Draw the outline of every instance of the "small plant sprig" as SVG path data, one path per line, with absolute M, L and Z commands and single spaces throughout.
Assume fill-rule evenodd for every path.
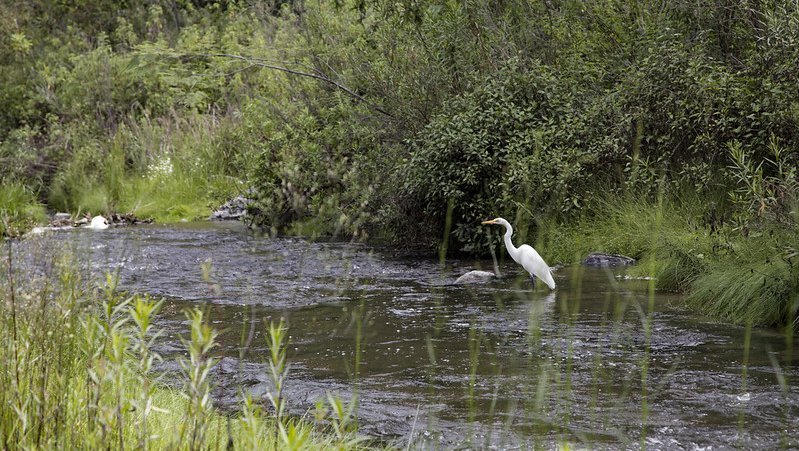
M 112 273 L 107 273 L 102 287 L 101 308 L 100 316 L 90 315 L 83 324 L 86 339 L 84 352 L 88 359 L 88 379 L 87 389 L 90 393 L 88 414 L 89 436 L 90 440 L 100 440 L 100 443 L 107 443 L 112 440 L 111 435 L 116 429 L 118 446 L 124 448 L 124 434 L 123 413 L 128 410 L 127 400 L 123 395 L 126 384 L 126 366 L 129 337 L 126 327 L 128 319 L 124 312 L 131 299 L 123 297 L 117 290 L 118 276 Z M 108 404 L 103 395 L 106 390 L 113 395 L 113 404 Z M 99 431 L 94 428 L 99 427 Z
M 289 370 L 286 353 L 288 342 L 288 328 L 282 318 L 279 322 L 270 321 L 267 330 L 268 334 L 266 338 L 270 353 L 269 356 L 269 377 L 273 384 L 273 390 L 266 395 L 275 412 L 276 421 L 279 429 L 283 427 L 282 420 L 286 405 L 283 395 L 284 383 L 288 376 Z
M 296 421 L 291 420 L 286 422 L 286 424 L 279 424 L 279 429 L 281 441 L 287 450 L 293 451 L 305 449 L 305 446 L 310 437 L 310 429 L 298 425 Z
M 357 394 L 354 394 L 348 403 L 337 394 L 327 392 L 325 399 L 318 400 L 316 404 L 316 415 L 317 422 L 328 418 L 336 437 L 341 441 L 343 449 L 355 448 L 360 443 L 366 439 L 357 435 L 357 413 L 358 403 Z
M 152 351 L 153 343 L 161 335 L 161 331 L 153 331 L 152 321 L 162 306 L 163 300 L 157 302 L 141 296 L 135 296 L 129 310 L 129 314 L 135 325 L 133 350 L 137 353 L 138 361 L 138 379 L 141 389 L 138 399 L 134 401 L 134 405 L 141 414 L 138 420 L 139 437 L 138 442 L 138 448 L 147 451 L 149 439 L 147 424 L 149 415 L 155 408 L 152 402 L 152 398 L 155 387 L 150 374 L 154 361 L 161 359 L 160 355 Z
M 189 341 L 182 339 L 189 352 L 189 360 L 184 359 L 180 362 L 187 379 L 186 391 L 185 395 L 188 399 L 187 414 L 187 420 L 181 433 L 181 444 L 187 431 L 189 435 L 189 449 L 198 449 L 204 444 L 206 439 L 207 419 L 212 407 L 210 395 L 211 388 L 210 373 L 217 361 L 207 354 L 216 346 L 217 331 L 210 327 L 205 320 L 205 313 L 201 310 L 196 308 L 185 312 L 190 322 L 191 332 L 191 337 Z

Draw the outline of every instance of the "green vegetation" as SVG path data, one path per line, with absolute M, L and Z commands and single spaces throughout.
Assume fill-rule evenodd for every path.
M 61 256 L 46 277 L 20 281 L 18 269 L 12 267 L 10 246 L 3 247 L 9 249 L 0 280 L 0 337 L 6 345 L 0 351 L 0 439 L 4 449 L 220 449 L 235 445 L 236 449 L 345 449 L 361 442 L 360 447 L 368 449 L 352 428 L 339 428 L 340 419 L 331 413 L 331 422 L 337 427 L 328 432 L 310 419 L 289 417 L 286 413 L 275 416 L 248 397 L 243 398 L 239 414 L 227 414 L 214 409 L 210 395 L 216 333 L 208 324 L 201 309 L 186 311 L 190 330 L 185 339 L 186 357 L 181 357 L 182 379 L 168 381 L 170 387 L 160 380 L 153 366 L 162 359 L 152 348 L 161 333 L 152 325 L 162 303 L 139 295 L 127 296 L 117 291 L 115 278 L 109 275 L 102 285 L 83 280 L 74 257 Z M 335 396 L 330 395 L 330 406 L 322 402 L 317 418 L 326 420 L 327 409 L 336 409 Z M 268 343 L 274 346 L 273 352 L 285 356 L 285 333 L 282 341 Z M 280 401 L 279 413 L 285 408 L 285 401 Z M 270 335 L 279 326 L 269 325 Z
M 35 224 L 44 220 L 46 216 L 44 207 L 38 200 L 35 194 L 30 188 L 19 182 L 14 180 L 5 181 L 0 188 L 0 236 L 13 236 L 18 235 Z
M 691 291 L 691 305 L 728 320 L 766 324 L 795 322 L 793 288 L 799 136 L 799 71 L 799 10 L 794 2 L 671 2 L 660 4 L 624 0 L 472 2 L 404 1 L 285 1 L 271 3 L 180 1 L 72 4 L 26 1 L 1 6 L 0 72 L 7 82 L 0 86 L 0 172 L 4 235 L 15 235 L 40 218 L 40 205 L 73 212 L 130 212 L 164 221 L 204 217 L 211 206 L 252 188 L 258 200 L 252 209 L 256 224 L 271 232 L 386 240 L 434 248 L 448 229 L 447 250 L 485 253 L 492 238 L 478 220 L 495 217 L 515 218 L 520 239 L 539 242 L 543 253 L 569 264 L 589 250 L 615 251 L 642 258 L 656 271 L 660 288 Z M 724 297 L 712 286 L 723 281 L 732 284 Z M 742 276 L 745 269 L 760 272 L 765 282 Z M 755 286 L 774 286 L 769 296 Z

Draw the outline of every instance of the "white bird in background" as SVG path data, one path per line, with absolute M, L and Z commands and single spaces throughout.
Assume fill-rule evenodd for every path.
M 108 221 L 102 216 L 98 215 L 93 217 L 90 223 L 86 228 L 98 230 L 107 229 L 109 226 Z
M 519 247 L 514 246 L 511 240 L 513 229 L 509 222 L 502 218 L 496 218 L 488 221 L 483 221 L 482 224 L 494 224 L 503 225 L 506 230 L 504 237 L 504 243 L 511 257 L 527 271 L 529 272 L 533 280 L 534 286 L 536 277 L 540 279 L 553 291 L 556 286 L 550 268 L 534 248 L 528 245 L 524 244 Z

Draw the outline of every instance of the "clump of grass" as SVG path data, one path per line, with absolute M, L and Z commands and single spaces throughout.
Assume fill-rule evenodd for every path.
M 243 190 L 243 165 L 229 147 L 233 145 L 222 141 L 228 136 L 231 125 L 228 121 L 219 122 L 202 115 L 191 115 L 163 121 L 133 120 L 119 128 L 110 136 L 101 138 L 79 134 L 81 142 L 78 150 L 57 172 L 49 188 L 49 205 L 63 211 L 88 211 L 94 213 L 123 212 L 164 222 L 191 220 L 207 217 L 213 207 Z
M 762 225 L 744 235 L 740 230 L 727 227 L 711 228 L 708 224 L 706 201 L 694 194 L 684 193 L 659 202 L 650 202 L 618 197 L 602 203 L 598 210 L 604 213 L 577 222 L 570 226 L 544 228 L 546 248 L 553 261 L 576 262 L 592 251 L 623 254 L 639 259 L 638 264 L 626 270 L 629 274 L 654 277 L 657 289 L 688 293 L 686 305 L 710 316 L 739 324 L 771 325 L 797 322 L 799 283 L 799 242 L 790 228 L 773 225 L 768 229 Z
M 703 271 L 710 256 L 717 249 L 716 240 L 709 231 L 698 225 L 697 217 L 701 217 L 698 198 L 687 195 L 661 201 L 645 201 L 617 195 L 599 203 L 595 210 L 601 212 L 577 221 L 571 225 L 563 225 L 545 228 L 547 248 L 551 260 L 567 263 L 577 263 L 590 252 L 601 252 L 626 255 L 640 260 L 639 264 L 628 270 L 635 275 L 656 277 L 658 288 L 672 290 L 685 289 L 695 275 Z
M 118 178 L 117 208 L 121 211 L 131 212 L 141 217 L 150 217 L 160 222 L 172 222 L 184 219 L 192 220 L 207 217 L 212 207 L 240 192 L 242 171 L 224 139 L 228 138 L 230 123 L 226 121 L 219 122 L 202 115 L 191 115 L 162 123 L 143 121 L 120 132 L 117 140 L 121 145 L 133 147 L 125 153 L 137 161 Z
M 43 222 L 47 219 L 44 207 L 38 200 L 34 192 L 29 188 L 21 183 L 11 180 L 0 180 L 0 225 L 0 237 L 5 236 L 18 236 L 35 224 Z
M 687 297 L 687 304 L 711 316 L 735 323 L 743 324 L 748 322 L 765 325 L 785 324 L 791 322 L 797 325 L 797 310 L 799 306 L 799 253 L 793 231 L 784 231 L 736 241 L 734 254 L 716 262 L 705 272 L 699 275 L 693 283 Z

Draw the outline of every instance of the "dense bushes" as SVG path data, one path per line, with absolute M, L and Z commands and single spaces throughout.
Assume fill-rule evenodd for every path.
M 476 220 L 500 214 L 513 217 L 525 209 L 539 217 L 563 221 L 593 207 L 595 197 L 629 190 L 649 196 L 689 183 L 701 190 L 725 185 L 730 142 L 762 161 L 773 138 L 789 152 L 797 146 L 796 74 L 788 69 L 797 51 L 791 46 L 799 32 L 796 12 L 784 4 L 752 12 L 732 5 L 728 16 L 711 15 L 704 6 L 678 3 L 658 11 L 611 1 L 585 8 L 569 4 L 506 2 L 495 5 L 379 2 L 288 4 L 279 9 L 244 8 L 234 2 L 175 5 L 130 3 L 117 12 L 95 7 L 57 5 L 40 10 L 34 1 L 14 12 L 16 32 L 0 41 L 0 66 L 12 82 L 0 89 L 12 108 L 3 111 L 0 148 L 7 173 L 23 180 L 55 208 L 104 210 L 135 207 L 127 188 L 151 177 L 150 168 L 169 162 L 190 190 L 202 179 L 214 179 L 219 195 L 239 190 L 238 181 L 250 180 L 260 194 L 258 223 L 278 231 L 303 223 L 314 233 L 383 236 L 423 243 L 439 239 L 451 201 L 455 248 L 485 251 L 486 237 L 474 226 Z M 187 180 L 192 165 L 202 165 L 201 177 Z M 296 71 L 292 76 L 264 67 L 264 63 Z M 244 59 L 215 56 L 222 53 L 246 55 Z M 737 19 L 752 16 L 759 21 L 741 24 Z M 69 25 L 51 20 L 61 14 Z
M 550 68 L 539 63 L 523 69 L 510 65 L 484 80 L 472 91 L 448 101 L 414 142 L 406 166 L 405 194 L 419 201 L 419 213 L 432 224 L 443 223 L 449 201 L 454 203 L 453 231 L 456 241 L 476 251 L 486 244 L 477 225 L 481 219 L 517 211 L 517 201 L 544 215 L 570 211 L 581 207 L 585 196 L 598 180 L 589 180 L 587 175 L 597 163 L 607 164 L 614 158 L 590 140 L 591 130 L 586 124 L 585 99 L 592 95 L 588 89 L 577 90 L 555 76 Z
M 259 170 L 254 173 L 253 180 L 261 193 L 256 206 L 259 224 L 274 231 L 283 230 L 292 225 L 298 226 L 295 232 L 313 235 L 327 235 L 362 236 L 375 221 L 371 214 L 376 210 L 369 205 L 378 186 L 383 183 L 389 161 L 381 160 L 375 130 L 358 120 L 358 107 L 343 103 L 323 107 L 314 114 L 306 110 L 295 113 L 290 123 L 285 124 L 271 136 L 258 161 Z
M 246 140 L 228 141 L 239 124 L 233 114 L 248 94 L 253 81 L 265 78 L 236 72 L 232 60 L 202 55 L 236 50 L 242 40 L 262 44 L 260 39 L 248 36 L 255 24 L 251 17 L 213 8 L 198 11 L 189 3 L 180 10 L 168 10 L 162 5 L 125 4 L 121 10 L 100 3 L 86 11 L 85 6 L 43 5 L 24 1 L 19 10 L 11 11 L 16 38 L 0 41 L 0 69 L 14 82 L 0 87 L 0 95 L 9 105 L 0 121 L 0 180 L 20 180 L 53 209 L 72 212 L 125 210 L 162 219 L 205 217 L 211 204 L 246 188 L 241 184 L 252 166 L 248 160 L 255 150 Z M 62 21 L 52 21 L 57 14 L 63 14 Z M 97 19 L 96 23 L 88 22 L 86 14 Z

